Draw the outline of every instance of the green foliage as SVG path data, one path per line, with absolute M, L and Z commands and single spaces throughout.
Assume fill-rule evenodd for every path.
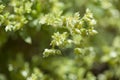
M 119 42 L 120 44 L 120 9 L 119 0 L 0 0 L 0 80 L 119 80 L 120 78 L 120 47 Z

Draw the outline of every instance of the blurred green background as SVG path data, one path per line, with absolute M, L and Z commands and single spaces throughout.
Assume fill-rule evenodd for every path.
M 120 80 L 120 0 L 0 0 L 0 80 Z M 88 35 L 87 37 L 87 32 L 92 31 L 94 27 L 88 22 L 93 20 L 90 13 L 87 14 L 86 9 L 88 9 L 92 12 L 93 16 L 96 21 L 96 26 L 95 24 L 94 29 L 98 33 L 94 35 Z M 69 27 L 70 24 L 71 26 L 74 22 L 74 20 L 79 22 L 79 21 L 83 23 L 81 28 L 79 23 L 80 30 L 83 31 L 80 35 L 74 32 L 68 32 L 72 30 L 70 29 L 78 29 L 73 24 L 74 28 Z M 76 20 L 76 17 L 78 17 L 80 13 L 80 20 Z M 85 13 L 89 21 L 86 21 L 85 15 Z M 59 36 L 60 42 L 55 36 Z M 62 55 L 54 55 L 59 54 L 60 50 Z M 66 34 L 71 35 L 66 38 Z M 68 41 L 68 45 L 66 47 L 67 42 L 65 43 L 66 40 Z M 64 33 L 62 35 L 56 32 Z M 64 28 L 67 26 L 68 21 L 68 27 L 69 28 Z M 50 41 L 55 38 L 57 40 Z M 72 39 L 73 43 L 69 43 Z M 45 53 L 44 55 L 44 51 L 50 51 Z M 70 15 L 75 14 L 75 17 Z M 60 25 L 65 23 L 66 21 L 65 25 Z M 51 49 L 52 46 L 55 49 Z M 50 50 L 46 49 L 50 47 Z M 78 53 L 76 55 L 74 51 Z M 49 57 L 44 57 L 44 56 L 48 56 Z M 62 37 L 63 41 L 61 41 Z M 57 45 L 53 45 L 56 43 Z M 75 47 L 81 48 L 79 49 Z M 55 41 L 58 40 L 58 44 L 57 41 Z M 90 33 L 93 34 L 95 33 Z

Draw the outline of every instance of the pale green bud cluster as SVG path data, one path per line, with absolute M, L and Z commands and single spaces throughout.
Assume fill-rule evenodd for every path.
M 42 54 L 44 55 L 51 54 L 55 54 L 55 51 L 52 49 L 57 49 L 55 48 L 56 46 L 60 49 L 65 49 L 69 44 L 69 48 L 75 46 L 73 47 L 77 47 L 79 44 L 79 47 L 74 49 L 75 53 L 83 53 L 83 49 L 82 51 L 78 48 L 81 47 L 79 48 L 83 47 L 83 48 L 85 47 L 81 46 L 85 44 L 81 42 L 83 41 L 84 43 L 83 38 L 90 36 L 91 35 L 93 35 L 97 33 L 97 32 L 94 28 L 94 26 L 96 23 L 95 19 L 93 18 L 93 14 L 91 13 L 89 9 L 88 10 L 87 8 L 86 13 L 82 18 L 80 18 L 80 14 L 78 13 L 76 13 L 72 16 L 61 16 L 61 11 L 59 14 L 58 12 L 58 16 L 56 13 L 48 14 L 42 17 L 40 21 L 41 24 L 46 24 L 57 29 L 62 28 L 66 29 L 65 30 L 64 32 L 60 32 L 59 29 L 57 33 L 56 31 L 52 36 L 52 40 L 50 44 L 52 47 L 53 48 L 48 51 L 48 49 L 43 52 L 46 53 L 47 51 L 47 54 Z
M 45 49 L 43 53 L 44 57 L 47 57 L 51 55 L 61 54 L 61 51 L 57 49 Z

